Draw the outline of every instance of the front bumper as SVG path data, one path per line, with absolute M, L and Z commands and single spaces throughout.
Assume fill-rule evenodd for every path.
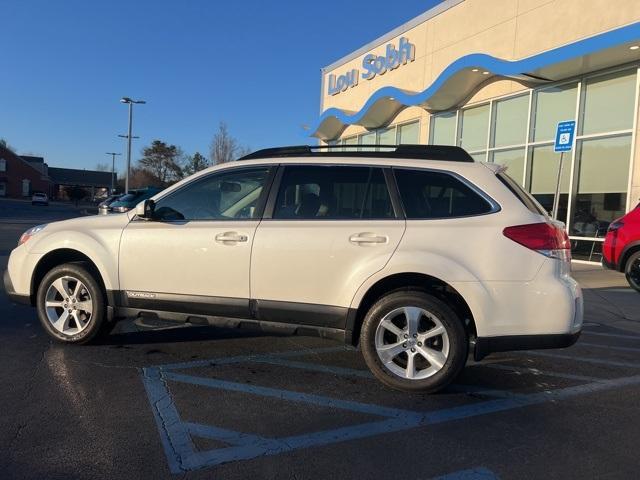
M 5 269 L 3 276 L 3 280 L 5 291 L 7 295 L 13 302 L 27 305 L 31 305 L 31 299 L 29 295 L 24 295 L 16 293 L 10 278 L 9 271 Z
M 522 350 L 552 349 L 565 348 L 571 346 L 577 342 L 581 332 L 578 331 L 574 333 L 560 334 L 534 335 L 517 335 L 477 338 L 474 350 L 474 360 L 479 361 L 491 353 L 500 352 Z

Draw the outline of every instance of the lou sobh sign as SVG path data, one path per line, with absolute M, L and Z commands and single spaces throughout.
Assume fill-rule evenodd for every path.
M 392 43 L 386 44 L 385 56 L 378 56 L 374 54 L 368 54 L 363 58 L 362 65 L 363 72 L 355 68 L 343 74 L 338 76 L 330 74 L 328 80 L 328 95 L 336 95 L 358 85 L 359 79 L 369 80 L 373 79 L 376 75 L 382 75 L 390 70 L 394 70 L 401 66 L 414 61 L 415 57 L 415 45 L 409 42 L 406 37 L 401 37 L 397 47 Z

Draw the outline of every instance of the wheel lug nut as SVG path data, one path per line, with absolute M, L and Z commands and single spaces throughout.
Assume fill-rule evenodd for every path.
M 405 343 L 403 343 L 403 348 L 407 348 L 407 344 Z
M 421 347 L 422 345 L 422 343 L 421 342 L 417 342 L 417 346 Z
M 407 339 L 408 338 L 408 334 L 404 334 L 404 338 Z
M 414 333 L 413 336 L 415 338 L 417 338 L 418 335 L 416 334 L 418 333 Z
M 415 348 L 411 348 L 411 352 L 415 352 L 417 350 Z

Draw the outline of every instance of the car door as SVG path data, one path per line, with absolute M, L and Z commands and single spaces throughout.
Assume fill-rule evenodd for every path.
M 316 165 L 286 165 L 282 167 L 272 190 L 264 218 L 257 229 L 252 256 L 251 290 L 259 318 L 263 320 L 304 324 L 332 328 L 344 328 L 347 310 L 356 291 L 367 278 L 384 267 L 390 258 L 404 233 L 405 221 L 400 215 L 398 203 L 393 202 L 387 186 L 387 175 L 383 168 L 363 166 Z
M 134 218 L 123 231 L 120 248 L 119 273 L 123 306 L 135 308 L 215 315 L 244 317 L 249 315 L 250 286 L 249 282 L 250 252 L 272 174 L 269 166 L 225 169 L 197 178 L 157 200 L 153 220 Z

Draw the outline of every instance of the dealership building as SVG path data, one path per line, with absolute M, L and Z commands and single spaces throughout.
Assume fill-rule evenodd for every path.
M 553 152 L 557 124 L 562 121 L 576 121 L 574 147 L 563 156 L 558 218 L 566 223 L 575 259 L 600 262 L 603 238 L 610 223 L 638 204 L 640 197 L 640 148 L 639 129 L 640 3 L 636 0 L 448 0 L 322 69 L 321 115 L 310 133 L 325 143 L 339 145 L 412 143 L 460 145 L 477 160 L 506 165 L 508 173 L 536 197 L 548 211 L 553 205 L 561 154 Z

